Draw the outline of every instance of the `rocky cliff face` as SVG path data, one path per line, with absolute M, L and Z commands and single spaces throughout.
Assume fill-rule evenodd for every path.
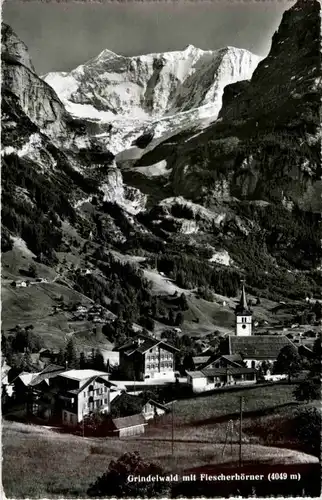
M 2 24 L 2 85 L 3 91 L 8 90 L 16 96 L 22 109 L 30 119 L 34 123 L 42 130 L 53 138 L 56 138 L 64 135 L 67 128 L 65 122 L 67 114 L 63 105 L 51 87 L 40 79 L 36 74 L 26 47 L 18 38 L 9 26 Z
M 300 1 L 284 14 L 280 27 L 273 37 L 270 53 L 257 67 L 250 82 L 239 82 L 225 87 L 222 108 L 217 122 L 199 133 L 173 138 L 136 163 L 136 167 L 165 160 L 172 172 L 171 179 L 174 192 L 198 200 L 211 200 L 215 202 L 236 198 L 253 200 L 258 199 L 275 202 L 296 204 L 306 210 L 321 211 L 321 205 L 321 84 L 321 14 L 319 1 L 308 2 Z

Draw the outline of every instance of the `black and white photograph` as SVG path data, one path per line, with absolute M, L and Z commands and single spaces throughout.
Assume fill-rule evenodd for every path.
M 7 0 L 2 3 L 1 44 L 1 357 L 2 497 L 7 499 L 146 498 L 321 498 L 322 169 L 322 0 L 131 0 L 38 0 Z

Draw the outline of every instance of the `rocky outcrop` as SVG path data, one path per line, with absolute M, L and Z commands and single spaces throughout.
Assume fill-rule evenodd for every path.
M 35 73 L 34 67 L 26 45 L 20 40 L 10 26 L 3 23 L 1 29 L 2 55 L 2 59 L 9 60 L 21 64 L 31 71 L 31 72 Z
M 144 210 L 146 203 L 146 195 L 142 194 L 138 189 L 124 185 L 121 172 L 115 165 L 108 167 L 104 180 L 100 187 L 103 194 L 103 201 L 117 204 L 131 214 L 136 214 Z

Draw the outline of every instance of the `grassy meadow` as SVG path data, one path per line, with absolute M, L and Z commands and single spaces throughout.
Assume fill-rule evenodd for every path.
M 87 489 L 97 476 L 105 472 L 111 460 L 116 459 L 125 452 L 139 450 L 144 459 L 159 463 L 165 471 L 181 473 L 191 467 L 212 464 L 232 464 L 238 461 L 238 421 L 239 395 L 244 396 L 243 443 L 243 460 L 246 462 L 255 460 L 268 463 L 274 463 L 278 456 L 278 461 L 284 463 L 303 463 L 318 460 L 301 452 L 299 444 L 284 433 L 283 426 L 291 421 L 296 407 L 303 406 L 293 402 L 292 393 L 294 386 L 282 386 L 258 387 L 231 393 L 224 393 L 178 401 L 174 405 L 174 454 L 172 455 L 171 431 L 172 416 L 168 415 L 160 421 L 158 425 L 149 425 L 145 435 L 121 440 L 112 438 L 84 438 L 67 434 L 60 434 L 47 427 L 4 421 L 3 428 L 3 487 L 7 497 L 26 498 L 62 497 L 66 498 L 85 497 Z M 234 434 L 225 447 L 227 424 L 231 418 L 234 422 Z

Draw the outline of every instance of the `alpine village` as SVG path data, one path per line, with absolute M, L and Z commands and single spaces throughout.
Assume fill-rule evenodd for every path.
M 202 50 L 189 45 L 185 51 L 126 58 L 126 71 L 117 55 L 108 50 L 69 73 L 37 75 L 26 45 L 8 24 L 2 23 L 2 328 L 1 353 L 3 477 L 3 498 L 175 497 L 283 496 L 320 497 L 321 361 L 322 298 L 321 293 L 321 2 L 298 0 L 285 10 L 267 56 L 263 58 L 230 46 L 205 57 Z M 131 86 L 139 74 L 141 86 L 154 84 L 153 96 L 139 105 L 150 117 L 150 126 L 130 119 L 132 111 L 116 82 Z M 220 104 L 193 101 L 197 83 L 220 88 Z M 199 61 L 185 81 L 176 76 L 177 66 L 190 63 L 192 55 Z M 99 115 L 124 98 L 124 110 L 107 121 Z M 220 68 L 207 83 L 203 74 L 214 59 Z M 164 87 L 179 97 L 176 105 L 164 104 Z M 200 109 L 211 105 L 211 120 L 203 123 Z M 95 108 L 96 119 L 76 112 Z M 73 78 L 73 93 L 66 91 Z M 158 79 L 148 72 L 158 71 Z

